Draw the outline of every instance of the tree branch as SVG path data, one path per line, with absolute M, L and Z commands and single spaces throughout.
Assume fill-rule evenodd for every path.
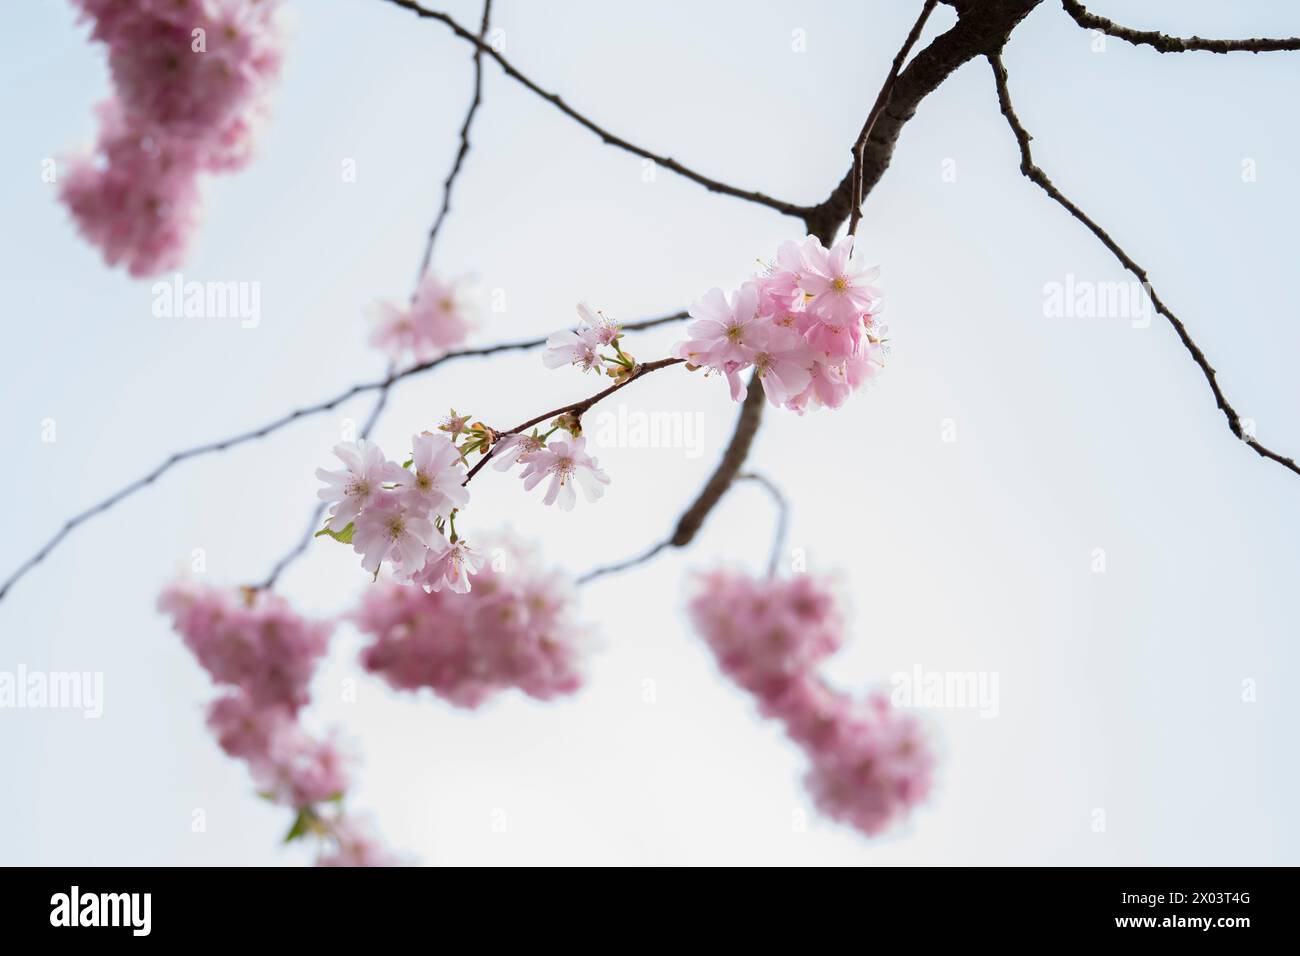
M 960 65 L 987 51 L 999 51 L 1017 25 L 1042 0 L 946 0 L 958 11 L 958 23 L 919 52 L 892 85 L 886 103 L 873 121 L 869 116 L 861 163 L 855 162 L 850 170 L 825 201 L 809 211 L 804 221 L 809 233 L 828 245 L 852 211 L 856 187 L 857 207 L 887 170 L 900 130 L 915 113 L 920 101 L 940 86 Z M 752 379 L 731 439 L 720 461 L 697 497 L 682 514 L 669 541 L 676 548 L 689 544 L 741 469 L 759 427 L 765 402 L 760 382 Z M 894 61 L 901 64 L 915 39 L 911 33 Z
M 566 414 L 579 418 L 595 404 L 649 373 L 675 365 L 684 363 L 685 359 L 675 358 L 666 358 L 653 362 L 637 365 L 634 371 L 624 379 L 587 398 L 561 407 L 534 417 L 505 432 L 497 432 L 498 437 L 518 434 L 531 427 Z M 461 486 L 467 485 L 495 454 L 496 442 L 469 471 Z
M 852 178 L 852 205 L 848 229 L 849 235 L 855 235 L 861 215 L 862 195 L 862 167 L 866 143 L 876 123 L 888 102 L 902 65 L 937 3 L 937 0 L 925 0 L 923 8 L 902 46 L 893 60 L 890 72 L 880 90 L 852 150 L 853 157 Z
M 482 46 L 477 46 L 473 54 L 474 76 L 472 97 L 459 133 L 459 147 L 448 175 L 443 184 L 441 206 L 429 231 L 416 280 L 417 287 L 428 271 L 431 263 L 434 246 L 442 226 L 450 210 L 451 199 L 455 183 L 470 149 L 469 133 L 482 100 Z M 490 24 L 492 0 L 485 0 L 479 35 L 480 39 L 486 38 Z
M 432 370 L 447 362 L 490 356 L 511 351 L 524 351 L 545 346 L 544 337 L 452 351 L 378 380 L 354 385 L 331 399 L 294 410 L 260 427 L 219 440 L 198 445 L 174 453 L 153 469 L 96 504 L 73 516 L 39 549 L 16 569 L 0 586 L 0 601 L 6 597 L 13 585 L 42 561 L 77 527 L 145 488 L 183 461 L 216 453 L 265 437 L 301 419 L 330 411 L 355 396 L 373 391 L 387 392 L 392 386 L 406 379 Z M 622 325 L 625 332 L 646 329 L 686 318 L 685 311 Z
M 1019 119 L 1012 104 L 1007 84 L 1007 72 L 999 54 L 990 54 L 988 58 L 994 76 L 1000 108 L 1017 141 L 1021 158 L 1020 171 L 1088 229 L 1116 258 L 1120 264 L 1141 282 L 1157 312 L 1168 320 L 1208 383 L 1218 406 L 1226 418 L 1231 432 L 1263 457 L 1270 459 L 1300 475 L 1300 468 L 1296 462 L 1269 449 L 1244 432 L 1240 417 L 1219 386 L 1215 371 L 1182 322 L 1164 303 L 1150 284 L 1146 271 L 1133 260 L 1109 234 L 1058 189 L 1044 171 L 1033 162 L 1030 145 L 1031 137 Z
M 1182 38 L 1154 31 L 1145 31 L 1124 27 L 1104 17 L 1090 13 L 1083 4 L 1074 0 L 1063 0 L 1063 8 L 1082 28 L 1097 30 L 1135 45 L 1148 45 L 1161 53 L 1206 52 L 1221 54 L 1237 52 L 1249 52 L 1253 53 L 1300 50 L 1300 38 L 1254 38 L 1230 40 L 1224 39 L 1207 39 L 1195 36 Z
M 421 18 L 435 20 L 447 26 L 460 38 L 475 45 L 478 49 L 496 62 L 509 77 L 554 106 L 567 116 L 598 136 L 607 144 L 653 162 L 716 193 L 727 195 L 771 208 L 781 213 L 803 219 L 809 208 L 771 197 L 756 191 L 745 190 L 703 175 L 666 156 L 654 153 L 612 133 L 570 106 L 557 94 L 545 90 L 511 64 L 506 58 L 447 14 L 427 8 L 414 0 L 384 0 L 409 11 Z
M 766 573 L 768 577 L 775 577 L 784 551 L 787 535 L 790 509 L 788 501 L 777 485 L 769 479 L 759 473 L 747 472 L 737 475 L 735 481 L 740 482 L 752 482 L 758 484 L 768 495 L 774 503 L 777 513 L 776 527 Z
M 914 115 L 921 101 L 940 86 L 960 66 L 979 55 L 999 51 L 1019 23 L 1042 0 L 945 0 L 958 11 L 958 22 L 916 54 L 894 83 L 887 103 L 874 123 L 864 146 L 861 164 L 854 163 L 826 200 L 809 210 L 805 223 L 809 234 L 825 237 L 834 235 L 851 212 L 855 191 L 863 200 L 879 181 L 890 164 L 900 131 Z M 860 166 L 860 175 L 856 175 L 853 166 Z

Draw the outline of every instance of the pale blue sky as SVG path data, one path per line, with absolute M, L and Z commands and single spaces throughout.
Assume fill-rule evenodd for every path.
M 549 706 L 511 695 L 470 716 L 427 698 L 398 697 L 358 671 L 359 636 L 344 627 L 316 686 L 315 723 L 341 725 L 361 756 L 355 799 L 394 846 L 426 863 L 1297 863 L 1295 546 L 1300 480 L 1232 439 L 1200 374 L 1165 324 L 1046 317 L 1044 285 L 1128 279 L 1100 245 L 1023 177 L 984 62 L 973 61 L 923 104 L 866 208 L 859 241 L 881 268 L 895 353 L 882 382 L 837 413 L 769 415 L 752 460 L 794 500 L 790 542 L 851 592 L 855 637 L 830 668 L 841 685 L 859 691 L 912 667 L 999 673 L 999 717 L 952 710 L 929 715 L 944 754 L 937 791 L 906 832 L 876 842 L 818 820 L 800 831 L 802 757 L 725 682 L 680 613 L 693 573 L 723 560 L 759 569 L 771 535 L 769 505 L 752 486 L 730 493 L 692 550 L 585 590 L 583 613 L 605 631 L 583 694 Z M 216 182 L 186 278 L 261 282 L 262 324 L 153 318 L 149 284 L 102 267 L 40 178 L 41 163 L 93 136 L 92 105 L 107 94 L 105 62 L 63 2 L 22 5 L 0 38 L 0 103 L 9 147 L 0 153 L 0 281 L 8 330 L 0 438 L 12 455 L 0 492 L 9 503 L 0 568 L 4 575 L 68 517 L 184 446 L 236 432 L 382 372 L 359 314 L 371 299 L 407 294 L 468 95 L 469 49 L 442 29 L 375 0 L 291 3 L 297 24 L 258 161 Z M 0 798 L 0 863 L 303 863 L 305 852 L 279 847 L 286 816 L 255 798 L 244 768 L 224 758 L 201 725 L 210 685 L 152 605 L 158 589 L 202 547 L 213 582 L 259 580 L 302 529 L 329 446 L 369 405 L 363 399 L 225 455 L 191 462 L 77 533 L 0 604 L 0 668 L 103 671 L 104 717 L 53 711 L 0 711 L 6 783 Z M 1292 236 L 1300 206 L 1297 54 L 1164 56 L 1111 41 L 1103 52 L 1050 0 L 1016 32 L 1005 54 L 1013 92 L 1042 167 L 1133 254 L 1209 355 L 1229 396 L 1271 447 L 1300 454 Z M 845 171 L 849 146 L 919 3 L 530 4 L 498 2 L 508 55 L 541 83 L 629 138 L 726 180 L 801 202 L 820 200 Z M 475 143 L 435 264 L 506 293 L 507 311 L 487 315 L 482 342 L 544 333 L 569 323 L 579 298 L 626 320 L 681 308 L 712 285 L 734 285 L 799 224 L 660 172 L 646 184 L 639 159 L 610 149 L 489 67 Z M 722 384 L 655 376 L 622 393 L 629 410 L 701 412 L 706 453 L 620 448 L 600 452 L 613 484 L 604 502 L 561 514 L 491 471 L 474 491 L 480 525 L 511 525 L 575 571 L 628 554 L 663 536 L 711 468 L 735 414 Z M 587 385 L 527 354 L 448 368 L 397 388 L 376 437 L 395 450 L 450 405 L 505 423 L 582 394 Z M 1184 35 L 1296 35 L 1300 20 L 1292 3 L 1095 2 L 1095 12 Z M 283 578 L 284 593 L 310 613 L 345 611 L 367 583 L 352 554 L 321 542 Z M 632 341 L 637 357 L 664 355 L 675 334 L 667 329 Z M 340 682 L 360 678 L 360 700 L 342 703 Z M 478 6 L 458 1 L 447 9 L 476 24 Z M 194 809 L 207 813 L 207 833 L 190 832 Z M 1242 703 L 1242 681 L 1256 681 L 1258 702 Z M 53 418 L 58 441 L 41 443 L 42 421 Z M 806 30 L 807 52 L 791 52 L 793 30 Z M 941 7 L 926 36 L 952 21 Z

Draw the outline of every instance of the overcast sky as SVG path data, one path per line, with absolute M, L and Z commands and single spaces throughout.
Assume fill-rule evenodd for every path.
M 810 815 L 799 752 L 717 670 L 681 611 L 699 571 L 723 562 L 761 570 L 774 516 L 756 487 L 731 491 L 690 551 L 584 589 L 582 612 L 604 635 L 579 696 L 547 705 L 511 693 L 471 715 L 426 696 L 399 696 L 359 670 L 360 635 L 342 627 L 315 687 L 312 724 L 341 727 L 360 758 L 353 801 L 395 847 L 424 863 L 1033 863 L 1260 864 L 1297 862 L 1295 545 L 1300 479 L 1234 441 L 1202 377 L 1168 326 L 1136 305 L 1112 318 L 1056 314 L 1055 291 L 1130 280 L 1098 242 L 1024 178 L 985 63 L 972 61 L 923 103 L 865 209 L 859 244 L 881 267 L 894 355 L 880 382 L 837 412 L 769 414 L 752 459 L 794 502 L 790 539 L 814 572 L 837 575 L 853 606 L 853 639 L 827 671 L 855 693 L 914 669 L 997 674 L 997 716 L 947 709 L 925 715 L 943 753 L 935 793 L 903 832 L 873 841 Z M 376 0 L 290 4 L 297 25 L 257 161 L 211 184 L 204 225 L 184 277 L 261 283 L 261 324 L 153 316 L 149 283 L 107 268 L 76 235 L 40 164 L 93 137 L 92 105 L 108 94 L 105 61 L 65 2 L 22 4 L 0 37 L 0 100 L 8 147 L 0 153 L 0 291 L 8 313 L 0 440 L 9 451 L 0 570 L 5 575 L 67 519 L 186 445 L 221 438 L 382 373 L 360 313 L 375 298 L 408 294 L 470 90 L 470 50 L 444 29 Z M 227 454 L 195 460 L 77 531 L 0 604 L 0 669 L 102 672 L 104 713 L 0 710 L 0 863 L 302 864 L 307 850 L 280 846 L 286 813 L 257 799 L 244 768 L 223 756 L 202 725 L 214 689 L 153 606 L 157 592 L 202 547 L 212 583 L 259 581 L 304 527 L 330 447 L 370 406 L 364 398 Z M 1225 391 L 1271 447 L 1300 454 L 1294 266 L 1300 66 L 1295 54 L 1166 56 L 1110 40 L 1102 51 L 1050 0 L 1017 29 L 1005 54 L 1013 91 L 1041 166 L 1139 260 L 1218 368 Z M 798 202 L 819 202 L 844 173 L 852 140 L 920 3 L 536 4 L 496 3 L 508 56 L 540 83 L 626 137 L 719 178 Z M 569 324 L 580 298 L 626 321 L 680 309 L 713 285 L 731 288 L 800 228 L 795 220 L 706 190 L 608 147 L 489 66 L 474 146 L 434 263 L 440 275 L 474 275 L 484 302 L 497 289 L 506 309 L 483 314 L 482 343 L 545 333 Z M 476 526 L 514 528 L 574 572 L 627 555 L 664 536 L 712 468 L 736 415 L 722 382 L 664 372 L 619 394 L 626 412 L 681 412 L 702 425 L 696 447 L 599 449 L 612 484 L 604 501 L 561 514 L 492 470 L 475 490 Z M 394 453 L 450 406 L 507 423 L 581 396 L 590 385 L 529 353 L 451 366 L 397 387 L 375 437 Z M 1095 2 L 1095 12 L 1189 36 L 1297 35 L 1293 3 Z M 283 579 L 283 593 L 309 614 L 347 611 L 368 582 L 352 553 L 322 540 Z M 638 358 L 664 356 L 678 332 L 667 328 L 628 341 Z M 479 7 L 455 1 L 447 9 L 474 25 Z M 925 37 L 953 21 L 941 6 Z

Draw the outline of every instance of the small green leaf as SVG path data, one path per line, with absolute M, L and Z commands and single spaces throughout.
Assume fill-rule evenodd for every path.
M 313 814 L 309 808 L 303 807 L 298 813 L 292 826 L 284 838 L 284 843 L 289 843 L 304 836 L 310 831 L 313 818 Z
M 349 522 L 341 531 L 337 531 L 327 526 L 315 533 L 314 537 L 328 536 L 341 543 L 348 544 L 352 543 L 354 528 L 353 522 Z

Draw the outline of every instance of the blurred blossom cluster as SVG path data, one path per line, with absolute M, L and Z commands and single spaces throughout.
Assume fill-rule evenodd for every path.
M 809 573 L 785 579 L 755 577 L 719 569 L 704 576 L 689 604 L 689 615 L 726 675 L 756 697 L 761 713 L 782 723 L 790 737 L 806 752 L 811 766 L 804 781 L 819 811 L 868 835 L 880 834 L 902 820 L 930 792 L 934 756 L 915 717 L 892 706 L 886 694 L 874 693 L 860 699 L 831 688 L 817 673 L 819 665 L 843 644 L 847 623 L 832 588 Z
M 492 543 L 490 560 L 478 574 L 472 592 L 461 594 L 446 590 L 429 593 L 388 580 L 367 588 L 351 619 L 374 640 L 361 655 L 365 669 L 384 677 L 395 689 L 412 690 L 426 687 L 455 706 L 474 709 L 503 690 L 514 688 L 542 701 L 576 692 L 583 683 L 582 665 L 588 630 L 576 620 L 576 601 L 571 582 L 558 572 L 541 567 L 533 550 L 503 539 Z
M 309 683 L 325 650 L 334 625 L 296 615 L 284 599 L 263 590 L 230 590 L 179 582 L 163 590 L 158 608 L 170 616 L 183 641 L 224 693 L 209 707 L 207 724 L 225 753 L 246 763 L 262 797 L 297 811 L 290 838 L 316 833 L 323 839 L 322 865 L 382 865 L 395 862 L 369 834 L 364 825 L 345 814 L 341 803 L 350 782 L 345 758 L 334 738 L 313 736 L 300 722 L 300 711 L 309 701 Z
M 201 203 L 200 174 L 236 171 L 251 158 L 255 130 L 265 115 L 265 99 L 282 66 L 282 39 L 278 0 L 73 0 L 92 27 L 91 38 L 106 45 L 114 96 L 97 107 L 99 131 L 94 147 L 71 159 L 59 193 L 84 237 L 100 249 L 109 265 L 124 264 L 132 276 L 151 276 L 179 265 L 197 228 Z

